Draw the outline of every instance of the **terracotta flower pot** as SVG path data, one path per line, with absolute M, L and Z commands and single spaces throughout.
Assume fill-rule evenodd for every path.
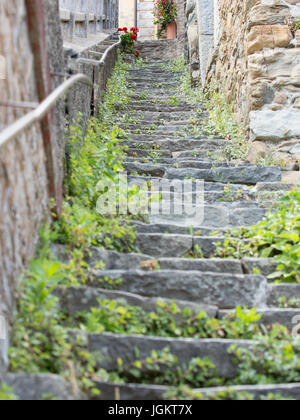
M 177 37 L 177 25 L 175 21 L 173 22 L 168 24 L 167 27 L 167 39 L 176 39 Z

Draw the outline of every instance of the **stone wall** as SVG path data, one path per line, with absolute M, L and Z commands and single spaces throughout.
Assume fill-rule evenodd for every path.
M 186 15 L 190 57 L 196 78 L 199 77 L 204 87 L 214 78 L 222 83 L 229 103 L 234 100 L 237 120 L 242 121 L 248 126 L 252 145 L 249 157 L 251 161 L 255 161 L 258 155 L 273 153 L 275 157 L 286 159 L 288 169 L 297 169 L 300 157 L 300 31 L 295 31 L 295 23 L 300 14 L 300 3 L 296 0 L 187 0 Z
M 0 149 L 0 271 L 0 313 L 10 324 L 14 307 L 16 288 L 16 280 L 21 270 L 34 254 L 38 238 L 39 225 L 47 219 L 47 205 L 48 201 L 47 182 L 46 159 L 44 151 L 41 130 L 39 125 L 35 125 L 18 138 Z M 0 5 L 1 25 L 0 30 L 0 55 L 4 57 L 5 63 L 4 79 L 0 80 L 1 101 L 17 101 L 38 102 L 36 87 L 33 58 L 27 28 L 26 10 L 23 0 L 1 0 Z M 0 120 L 0 130 L 11 124 L 29 111 L 18 108 L 1 107 Z M 2 360 L 0 360 L 0 367 L 5 365 L 5 348 L 8 343 L 0 339 L 0 349 L 2 346 Z

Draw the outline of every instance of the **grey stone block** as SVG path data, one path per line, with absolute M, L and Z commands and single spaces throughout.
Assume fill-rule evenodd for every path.
M 216 273 L 222 274 L 223 273 L 239 274 L 243 274 L 242 268 L 241 264 L 239 260 L 223 259 L 179 259 L 166 258 L 159 260 L 160 268 L 163 270 L 171 270 L 192 271 L 196 271 Z
M 63 378 L 57 375 L 45 374 L 25 374 L 19 373 L 17 374 L 8 374 L 3 377 L 3 382 L 13 389 L 13 393 L 21 400 L 30 401 L 37 401 L 43 399 L 46 394 L 49 398 L 51 395 L 54 399 L 65 401 L 82 399 L 80 394 L 74 395 L 69 384 Z
M 226 274 L 206 273 L 195 271 L 180 271 L 168 270 L 149 273 L 141 271 L 111 271 L 99 272 L 95 279 L 103 279 L 106 277 L 113 279 L 121 279 L 122 283 L 118 289 L 132 293 L 152 297 L 160 296 L 170 299 L 175 299 L 210 305 L 215 305 L 221 308 L 226 309 L 234 308 L 238 305 L 259 308 L 266 307 L 267 301 L 267 282 L 265 278 L 261 276 L 253 276 Z M 96 281 L 90 285 L 97 288 Z
M 269 285 L 268 292 L 268 306 L 272 307 L 276 307 L 278 303 L 278 299 L 282 297 L 286 297 L 288 301 L 294 298 L 299 298 L 300 300 L 300 285 L 298 284 L 276 284 L 272 285 Z
M 224 168 L 218 168 L 215 170 L 198 170 L 190 168 L 176 169 L 169 169 L 165 176 L 171 179 L 183 179 L 190 178 L 199 179 L 212 182 L 235 183 L 254 185 L 259 182 L 277 182 L 281 181 L 281 169 L 276 167 L 248 167 Z
M 236 366 L 233 361 L 233 357 L 227 352 L 232 345 L 251 347 L 254 342 L 242 340 L 213 340 L 209 339 L 205 340 L 146 337 L 135 335 L 118 335 L 106 333 L 104 334 L 90 334 L 88 338 L 89 343 L 88 346 L 89 351 L 101 351 L 102 357 L 101 366 L 108 370 L 114 370 L 117 366 L 117 358 L 122 358 L 125 365 L 138 359 L 142 360 L 149 356 L 153 350 L 162 350 L 167 347 L 169 348 L 171 353 L 178 357 L 180 364 L 185 364 L 190 362 L 194 358 L 198 357 L 203 358 L 208 357 L 215 365 L 221 377 L 232 378 L 236 375 Z M 135 349 L 139 349 L 139 357 L 137 358 Z
M 262 316 L 259 324 L 267 326 L 271 326 L 275 324 L 285 325 L 290 331 L 295 327 L 295 323 L 292 322 L 298 315 L 300 319 L 300 310 L 294 309 L 273 309 L 269 309 L 259 310 L 258 313 Z M 219 313 L 219 318 L 222 319 L 232 311 L 228 311 L 220 310 Z
M 161 401 L 165 399 L 165 394 L 173 388 L 163 386 L 153 385 L 123 384 L 117 384 L 95 381 L 95 387 L 102 393 L 95 399 L 106 400 L 115 400 L 117 395 L 122 400 L 136 400 L 140 401 L 151 400 Z M 278 394 L 288 399 L 300 400 L 300 384 L 278 384 L 274 385 L 253 385 L 210 388 L 195 389 L 194 393 L 201 393 L 205 396 L 212 396 L 221 393 L 227 393 L 229 390 L 234 393 L 244 393 L 251 394 L 257 400 L 270 394 Z
M 149 234 L 137 234 L 135 243 L 136 245 L 142 253 L 146 253 L 154 257 L 181 257 L 190 251 L 191 251 L 193 244 L 193 240 L 191 236 L 185 235 L 171 235 Z
M 163 301 L 167 303 L 175 302 L 180 309 L 189 308 L 197 313 L 204 312 L 210 317 L 213 318 L 217 316 L 217 307 L 209 305 L 201 304 L 180 300 L 174 300 L 174 301 L 161 297 L 150 298 L 130 293 L 119 291 L 112 291 L 99 289 L 88 287 L 69 287 L 65 288 L 57 288 L 54 292 L 60 299 L 60 304 L 62 309 L 67 312 L 69 316 L 73 316 L 82 311 L 90 311 L 92 307 L 99 307 L 98 300 L 123 300 L 126 304 L 139 307 L 148 312 L 155 312 L 157 308 L 157 301 Z
M 263 276 L 267 277 L 275 272 L 276 272 L 277 266 L 278 264 L 271 259 L 253 258 L 244 258 L 243 260 L 242 258 L 242 263 L 244 270 L 245 273 L 249 274 L 253 274 L 255 269 L 258 269 Z

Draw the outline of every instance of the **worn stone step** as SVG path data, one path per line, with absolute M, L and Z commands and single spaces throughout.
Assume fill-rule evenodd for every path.
M 106 278 L 122 280 L 117 289 L 135 294 L 151 297 L 155 297 L 159 296 L 167 298 L 217 306 L 224 309 L 231 309 L 237 306 L 258 307 L 266 307 L 267 303 L 268 289 L 268 285 L 266 280 L 263 276 L 257 275 L 244 275 L 209 273 L 205 273 L 197 271 L 163 270 L 155 272 L 145 272 L 141 270 L 127 271 L 117 270 L 113 271 L 99 271 L 94 276 L 94 281 L 89 285 L 92 287 L 97 287 L 97 280 L 102 280 Z
M 129 103 L 128 106 L 133 111 L 142 111 L 160 113 L 167 113 L 165 112 L 176 113 L 185 112 L 188 110 L 192 111 L 196 110 L 196 108 L 186 104 L 182 102 L 178 103 L 178 105 L 173 105 L 171 102 L 164 104 L 151 103 L 154 101 L 150 98 L 146 100 L 148 101 L 142 102 L 143 101 Z
M 269 327 L 275 324 L 279 324 L 285 326 L 291 331 L 295 326 L 295 320 L 297 316 L 300 320 L 300 309 L 281 309 L 272 308 L 268 309 L 259 310 L 258 312 L 261 316 L 259 323 L 267 327 Z M 226 310 L 220 310 L 219 313 L 219 318 L 222 319 L 229 315 L 229 314 L 233 312 Z
M 98 248 L 91 248 L 91 255 L 87 261 L 93 268 L 101 262 L 105 265 L 105 270 L 139 270 L 145 267 L 145 271 L 148 271 L 146 263 L 153 262 L 157 262 L 159 269 L 164 270 L 196 271 L 221 273 L 242 274 L 244 273 L 241 261 L 232 259 L 220 259 L 216 258 L 212 259 L 195 259 L 173 258 L 161 258 L 157 260 L 149 255 L 132 253 L 124 254 Z M 248 274 L 253 274 L 252 272 Z
M 292 300 L 292 299 L 296 298 L 300 299 L 300 284 L 271 284 L 273 285 L 269 285 L 268 300 L 268 306 L 270 307 L 274 307 L 278 306 L 278 300 L 283 297 L 286 297 L 288 301 Z
M 229 259 L 219 259 L 215 258 L 209 259 L 195 259 L 173 258 L 162 258 L 158 259 L 158 263 L 161 270 L 168 270 L 191 271 L 195 271 L 216 273 L 223 274 L 223 273 L 238 274 L 242 275 L 243 273 L 241 262 L 239 260 Z
M 183 209 L 181 205 L 176 207 L 176 203 L 171 204 L 165 203 L 152 203 L 149 218 L 150 223 L 164 223 L 171 222 L 186 226 L 197 226 L 201 225 L 213 227 L 217 229 L 224 227 L 230 227 L 251 226 L 256 225 L 263 220 L 266 214 L 267 210 L 252 206 L 248 208 L 231 208 L 230 206 L 216 205 L 200 205 L 194 206 L 190 203 L 185 202 Z
M 158 81 L 139 80 L 141 81 L 137 81 L 133 82 L 129 81 L 128 89 L 134 89 L 137 93 L 140 89 L 144 91 L 144 90 L 151 89 L 155 90 L 159 89 L 163 90 L 172 89 L 172 88 L 176 90 L 177 87 L 179 87 L 179 82 L 177 81 Z
M 157 177 L 162 177 L 164 176 L 166 172 L 166 168 L 163 166 L 147 164 L 140 163 L 136 162 L 135 163 L 131 163 L 127 162 L 129 163 L 125 163 L 122 165 L 124 169 L 128 174 L 137 173 L 140 175 L 152 176 Z
M 142 123 L 143 121 L 152 122 L 156 123 L 161 121 L 164 122 L 169 122 L 176 123 L 176 121 L 186 123 L 191 116 L 192 116 L 192 112 L 191 111 L 187 112 L 182 110 L 174 110 L 166 112 L 165 110 L 163 111 L 154 111 L 146 109 L 144 109 L 142 114 L 140 114 L 141 110 L 137 113 L 132 112 L 131 117 L 135 117 L 139 118 L 139 122 Z M 120 113 L 121 116 L 124 113 Z
M 95 387 L 100 391 L 100 396 L 94 398 L 98 400 L 116 400 L 117 397 L 122 401 L 134 400 L 141 401 L 163 401 L 166 399 L 165 395 L 173 389 L 170 387 L 155 385 L 131 384 L 117 384 L 94 380 Z M 269 394 L 278 395 L 288 399 L 300 400 L 300 384 L 276 384 L 274 385 L 252 385 L 206 388 L 196 389 L 193 391 L 197 394 L 201 393 L 205 397 L 210 397 L 217 396 L 221 394 L 226 396 L 226 399 L 230 398 L 228 395 L 229 391 L 233 393 L 233 400 L 236 400 L 236 393 L 244 393 L 251 394 L 255 400 L 268 396 Z
M 252 274 L 256 271 L 259 270 L 260 273 L 267 278 L 269 276 L 275 272 L 276 272 L 278 264 L 277 262 L 270 258 L 269 259 L 265 258 L 244 258 L 242 261 L 243 268 L 244 272 L 248 274 Z
M 165 176 L 170 179 L 188 179 L 186 178 L 202 179 L 213 182 L 235 183 L 242 184 L 254 185 L 259 182 L 280 182 L 282 174 L 280 168 L 276 167 L 256 167 L 246 166 L 248 167 L 228 168 L 218 168 L 215 170 L 199 170 L 187 168 L 173 168 L 168 170 Z
M 134 224 L 136 231 L 141 234 L 168 234 L 191 235 L 191 236 L 195 235 L 199 236 L 200 235 L 204 236 L 204 235 L 208 236 L 212 234 L 216 229 L 212 228 L 201 226 L 191 228 L 193 227 L 188 227 L 180 226 L 172 224 L 148 224 L 136 221 L 132 224 Z M 225 229 L 219 229 L 218 232 L 225 232 Z
M 132 157 L 136 157 L 147 158 L 151 156 L 152 158 L 155 153 L 155 156 L 158 155 L 161 157 L 165 157 L 169 158 L 172 156 L 172 152 L 169 150 L 160 148 L 159 151 L 152 150 L 147 147 L 146 150 L 144 144 L 142 144 L 142 149 L 138 144 L 134 147 L 128 147 L 124 150 L 126 155 Z
M 192 136 L 182 136 L 177 133 L 170 134 L 166 135 L 156 134 L 155 132 L 151 133 L 136 133 L 132 132 L 130 135 L 130 140 L 137 141 L 141 141 L 148 142 L 148 146 L 150 143 L 155 144 L 164 141 L 168 140 L 173 141 L 182 141 L 180 142 L 196 141 L 195 146 L 199 147 L 200 143 L 215 143 L 224 146 L 227 144 L 222 138 L 212 138 L 208 139 L 206 135 L 202 135 L 196 138 Z M 197 156 L 194 157 L 197 158 Z
M 171 304 L 174 303 L 181 309 L 189 308 L 196 313 L 205 312 L 210 318 L 216 318 L 218 314 L 218 308 L 215 306 L 183 301 L 184 300 L 171 300 L 161 297 L 157 297 L 151 298 L 136 294 L 129 293 L 122 291 L 114 291 L 99 289 L 88 287 L 59 287 L 54 290 L 54 294 L 60 299 L 60 306 L 66 315 L 72 317 L 76 316 L 79 312 L 89 311 L 93 308 L 99 307 L 99 301 L 108 300 L 121 300 L 128 305 L 142 308 L 145 312 L 157 312 L 157 302 L 159 301 Z
M 139 135 L 140 141 L 136 140 L 131 140 L 122 142 L 123 145 L 131 149 L 136 149 L 143 150 L 149 153 L 153 150 L 159 153 L 162 150 L 166 150 L 172 153 L 185 150 L 190 152 L 190 155 L 197 147 L 197 153 L 198 157 L 202 152 L 202 157 L 206 157 L 208 153 L 216 152 L 217 150 L 221 152 L 223 149 L 223 143 L 219 140 L 212 140 L 207 142 L 200 140 L 167 139 L 158 140 L 150 141 L 145 141 L 143 135 Z M 172 176 L 172 172 L 170 170 L 169 179 L 184 179 L 187 177 L 180 177 L 180 174 Z M 196 177 L 189 175 L 192 171 L 185 171 L 190 173 L 186 175 L 194 178 Z M 198 171 L 196 169 L 193 174 L 197 176 Z M 220 179 L 216 181 L 221 182 Z M 182 173 L 184 172 L 182 169 Z M 212 178 L 212 174 L 210 177 Z
M 167 182 L 167 180 L 163 180 L 160 178 L 151 177 L 137 176 L 128 176 L 128 181 L 132 185 L 136 185 L 142 188 L 147 182 L 151 181 L 155 182 L 155 185 L 158 185 L 163 182 Z M 227 193 L 228 189 L 228 184 L 219 182 L 204 182 L 204 190 L 207 192 L 218 192 Z M 251 193 L 251 187 L 244 184 L 231 184 L 230 187 L 230 193 L 236 193 L 238 192 L 248 194 L 246 193 Z M 177 184 L 182 185 L 184 180 L 172 180 L 172 184 L 176 186 Z M 191 181 L 188 184 L 196 185 L 196 181 Z
M 88 334 L 88 350 L 93 352 L 100 351 L 103 356 L 103 361 L 99 363 L 102 367 L 110 371 L 117 369 L 117 359 L 122 358 L 124 366 L 137 360 L 136 349 L 139 349 L 139 360 L 143 360 L 149 356 L 153 350 L 162 350 L 168 347 L 173 355 L 177 356 L 181 365 L 189 363 L 192 359 L 197 357 L 204 358 L 206 357 L 212 360 L 218 371 L 220 377 L 230 379 L 236 377 L 236 366 L 233 361 L 233 357 L 227 352 L 232 345 L 238 345 L 241 347 L 249 347 L 253 346 L 253 342 L 244 340 L 221 340 L 211 339 L 203 340 L 145 337 L 133 335 L 119 335 L 105 333 L 101 334 Z
M 3 382 L 11 388 L 12 388 L 13 394 L 23 401 L 40 401 L 46 396 L 50 396 L 58 400 L 65 401 L 80 400 L 82 397 L 79 393 L 75 394 L 71 388 L 71 385 L 62 377 L 58 375 L 48 374 L 8 373 L 1 378 Z
M 123 128 L 130 132 L 136 133 L 137 131 L 144 132 L 151 131 L 154 133 L 152 134 L 167 136 L 169 132 L 177 134 L 179 132 L 185 133 L 189 127 L 188 121 L 184 120 L 180 121 L 165 121 L 165 122 L 149 120 L 144 120 L 135 124 L 130 123 L 128 124 L 121 124 L 121 128 Z M 170 134 L 173 135 L 175 134 Z

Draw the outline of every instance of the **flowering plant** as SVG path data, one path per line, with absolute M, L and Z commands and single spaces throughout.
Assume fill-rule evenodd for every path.
M 119 33 L 124 32 L 121 36 L 121 43 L 123 51 L 126 52 L 132 53 L 138 57 L 140 55 L 139 51 L 135 51 L 135 43 L 137 40 L 138 36 L 139 28 L 135 28 L 133 27 L 129 31 L 127 27 L 123 27 L 125 28 L 120 28 L 118 29 Z
M 175 0 L 157 0 L 155 4 L 154 14 L 155 18 L 154 23 L 155 25 L 159 25 L 159 29 L 158 34 L 160 37 L 162 33 L 166 29 L 168 24 L 173 22 L 176 20 L 177 14 L 177 6 L 175 2 Z

